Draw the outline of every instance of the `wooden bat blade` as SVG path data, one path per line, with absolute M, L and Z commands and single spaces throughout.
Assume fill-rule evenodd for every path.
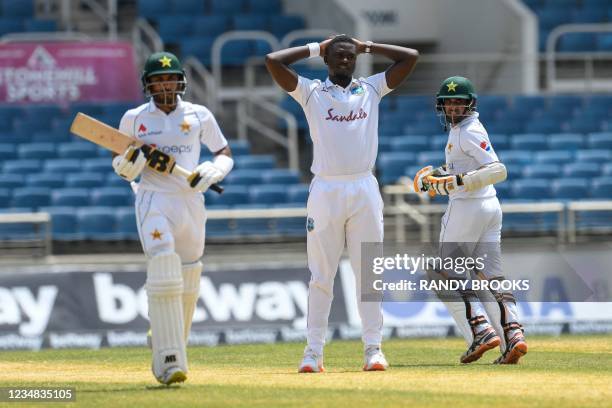
M 70 131 L 76 135 L 92 142 L 116 153 L 121 154 L 131 145 L 139 146 L 143 144 L 133 138 L 102 122 L 85 114 L 79 112 L 76 116 L 71 126 Z

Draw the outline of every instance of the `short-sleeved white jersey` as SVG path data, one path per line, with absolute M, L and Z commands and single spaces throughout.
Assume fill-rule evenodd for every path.
M 179 100 L 176 109 L 168 114 L 158 109 L 152 100 L 134 109 L 127 111 L 122 118 L 120 124 L 120 130 L 125 133 L 159 149 L 175 158 L 178 165 L 188 170 L 192 170 L 198 165 L 202 143 L 212 152 L 217 152 L 227 146 L 227 141 L 220 129 L 213 115 L 206 107 Z M 139 188 L 153 191 L 166 192 L 193 192 L 185 180 L 177 175 L 161 174 L 146 166 L 141 175 Z
M 382 72 L 366 78 L 353 79 L 346 88 L 333 84 L 328 78 L 325 82 L 299 77 L 296 89 L 289 93 L 302 107 L 309 125 L 310 135 L 313 142 L 313 162 L 311 168 L 313 174 L 321 176 L 336 176 L 362 173 L 373 170 L 377 154 L 378 144 L 378 128 L 379 106 L 382 97 L 391 91 L 387 84 L 385 74 Z
M 456 125 L 451 127 L 445 152 L 447 171 L 451 174 L 460 174 L 475 170 L 487 164 L 499 161 L 484 127 L 478 118 L 478 113 L 477 111 Z M 484 198 L 496 196 L 496 191 L 492 184 L 478 190 L 467 192 L 462 189 L 457 190 L 449 196 L 450 199 L 465 198 Z

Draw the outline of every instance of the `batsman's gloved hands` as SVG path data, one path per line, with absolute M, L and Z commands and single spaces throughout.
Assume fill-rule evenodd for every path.
M 437 174 L 427 175 L 427 182 L 429 185 L 430 190 L 435 191 L 435 194 L 444 195 L 448 195 L 456 191 L 460 188 L 458 187 L 463 185 L 462 179 L 462 175 Z
M 417 172 L 413 180 L 413 187 L 415 192 L 419 193 L 424 192 L 428 192 L 430 197 L 434 197 L 437 191 L 432 187 L 430 182 L 429 177 L 433 177 L 448 176 L 445 166 L 441 166 L 434 168 L 430 165 L 423 168 Z
M 137 178 L 147 164 L 147 160 L 144 154 L 140 149 L 130 146 L 123 154 L 115 157 L 112 162 L 112 165 L 116 174 L 130 182 Z
M 213 184 L 220 182 L 225 177 L 222 171 L 210 161 L 205 161 L 196 167 L 195 169 L 187 179 L 191 187 L 198 192 L 204 192 Z

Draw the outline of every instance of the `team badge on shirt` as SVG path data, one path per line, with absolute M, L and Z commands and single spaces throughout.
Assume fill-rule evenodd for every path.
M 147 131 L 147 129 L 144 124 L 141 123 L 138 129 L 139 134 L 140 133 L 143 133 Z
M 162 237 L 163 233 L 161 232 L 156 228 L 150 235 L 151 235 L 153 240 L 162 240 Z
M 480 144 L 480 148 L 481 148 L 486 151 L 490 151 L 491 147 L 486 141 L 482 141 Z
M 453 144 L 451 143 L 450 142 L 447 146 L 447 151 L 450 153 L 453 147 Z
M 314 230 L 314 219 L 310 217 L 308 217 L 306 227 L 307 227 L 307 231 L 310 232 Z
M 191 130 L 191 126 L 186 120 L 182 120 L 184 121 L 180 124 L 181 131 L 186 134 L 187 133 Z
M 350 91 L 352 95 L 362 95 L 364 92 L 364 90 L 362 86 L 358 84 L 353 84 L 355 85 L 351 86 Z

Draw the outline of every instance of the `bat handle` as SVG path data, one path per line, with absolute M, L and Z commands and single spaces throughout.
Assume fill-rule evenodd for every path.
M 172 170 L 172 173 L 181 176 L 186 179 L 191 175 L 191 172 L 177 165 L 176 164 Z M 212 184 L 209 188 L 219 194 L 223 194 L 224 188 L 216 184 Z

